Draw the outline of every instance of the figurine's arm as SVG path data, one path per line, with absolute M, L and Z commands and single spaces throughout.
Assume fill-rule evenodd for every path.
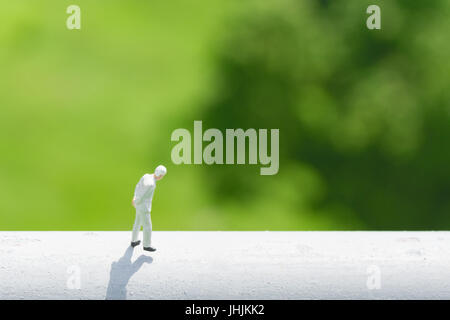
M 152 184 L 148 185 L 145 185 L 143 192 L 136 192 L 134 197 L 132 201 L 133 205 L 139 204 L 141 202 L 142 198 L 144 198 L 146 194 L 153 189 L 154 185 Z
M 139 197 L 139 193 L 136 193 L 134 196 L 133 201 L 134 205 L 139 204 L 144 195 L 147 193 L 147 188 L 144 192 L 143 191 Z

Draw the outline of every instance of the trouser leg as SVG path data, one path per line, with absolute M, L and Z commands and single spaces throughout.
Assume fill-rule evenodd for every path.
M 142 221 L 143 227 L 143 247 L 150 247 L 151 245 L 151 240 L 152 226 L 150 213 L 147 213 L 143 215 L 143 223 Z
M 139 237 L 139 233 L 141 228 L 142 223 L 141 219 L 141 215 L 137 210 L 136 215 L 136 216 L 132 232 L 132 242 L 134 242 L 138 241 Z

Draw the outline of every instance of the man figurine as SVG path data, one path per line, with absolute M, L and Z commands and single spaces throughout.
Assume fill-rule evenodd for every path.
M 156 186 L 156 182 L 164 177 L 168 170 L 163 165 L 159 165 L 153 174 L 145 174 L 140 180 L 136 186 L 134 196 L 132 203 L 136 210 L 136 219 L 133 228 L 131 246 L 134 247 L 140 244 L 139 237 L 141 226 L 143 226 L 143 246 L 145 251 L 156 251 L 156 249 L 151 246 L 151 234 L 152 230 L 151 217 L 150 213 L 151 211 L 152 200 Z

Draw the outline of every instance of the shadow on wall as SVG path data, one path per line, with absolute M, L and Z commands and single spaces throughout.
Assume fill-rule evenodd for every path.
M 153 263 L 153 258 L 145 255 L 141 255 L 135 262 L 131 263 L 131 259 L 133 251 L 133 249 L 130 245 L 126 250 L 124 254 L 118 261 L 114 261 L 111 265 L 110 278 L 106 294 L 106 300 L 127 300 L 127 291 L 126 287 L 131 277 L 141 268 L 144 263 Z

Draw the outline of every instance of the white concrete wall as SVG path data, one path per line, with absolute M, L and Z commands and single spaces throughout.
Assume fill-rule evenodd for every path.
M 0 232 L 0 299 L 255 299 L 450 299 L 450 232 L 154 232 L 153 245 L 159 250 L 154 253 L 144 252 L 140 246 L 132 250 L 129 246 L 131 232 Z M 77 279 L 81 286 L 77 290 Z

